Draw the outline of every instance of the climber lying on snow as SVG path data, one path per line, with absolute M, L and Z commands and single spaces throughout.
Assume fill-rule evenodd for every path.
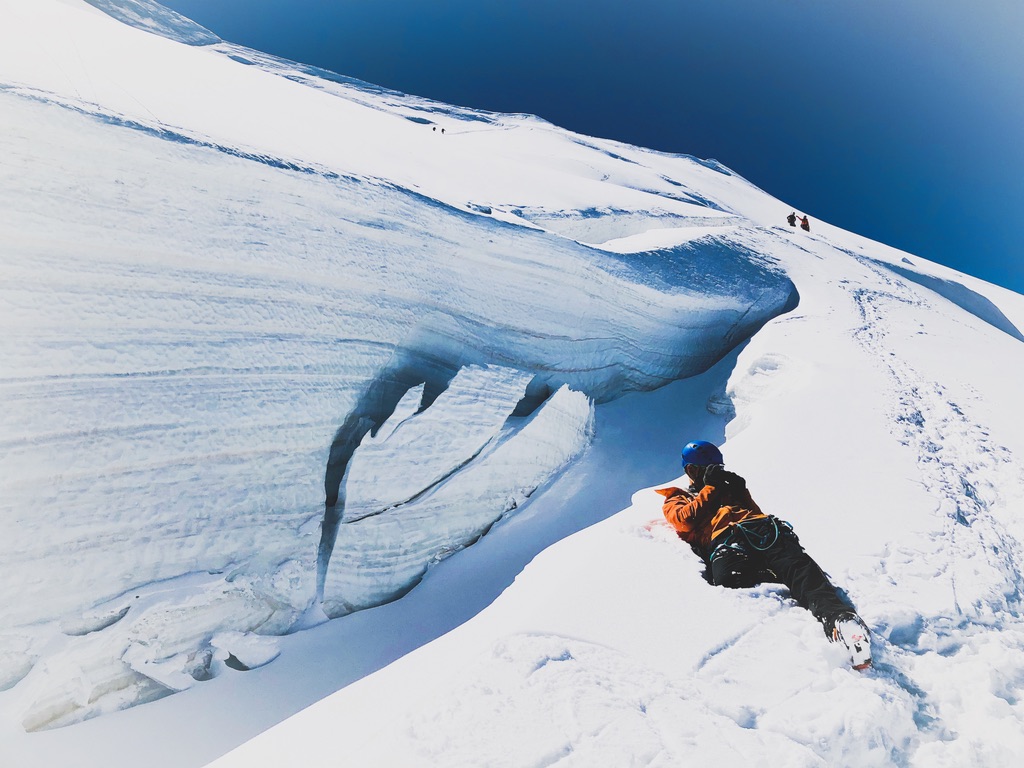
M 854 668 L 861 669 L 871 665 L 869 632 L 866 626 L 850 605 L 842 599 L 816 562 L 805 552 L 790 524 L 762 512 L 753 499 L 742 477 L 725 469 L 722 454 L 713 443 L 698 440 L 687 444 L 682 451 L 682 462 L 690 482 L 689 490 L 673 487 L 656 489 L 664 498 L 663 513 L 682 539 L 690 544 L 708 565 L 713 585 L 731 588 L 751 587 L 766 581 L 785 584 L 798 604 L 807 609 L 821 622 L 830 640 L 843 642 L 850 650 Z

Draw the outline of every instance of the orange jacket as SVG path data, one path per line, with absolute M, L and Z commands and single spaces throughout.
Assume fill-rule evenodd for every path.
M 709 552 L 711 543 L 735 523 L 766 517 L 761 511 L 746 488 L 739 490 L 717 489 L 707 484 L 696 495 L 675 487 L 656 489 L 656 492 L 664 496 L 663 513 L 668 521 L 688 543 L 698 545 L 705 552 Z

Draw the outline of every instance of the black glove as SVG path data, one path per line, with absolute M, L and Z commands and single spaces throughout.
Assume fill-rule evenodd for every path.
M 722 475 L 726 471 L 723 465 L 717 464 L 714 464 L 704 467 L 702 477 L 703 484 L 719 487 L 722 483 Z
M 723 465 L 718 464 L 707 466 L 704 471 L 703 478 L 703 483 L 719 488 L 727 488 L 731 490 L 742 490 L 745 486 L 745 480 L 740 476 L 732 472 L 725 469 Z

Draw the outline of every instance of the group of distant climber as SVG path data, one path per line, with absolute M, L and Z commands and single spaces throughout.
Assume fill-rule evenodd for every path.
M 789 225 L 795 227 L 797 219 L 799 218 L 801 229 L 808 232 L 810 231 L 810 225 L 808 217 L 806 215 L 798 217 L 795 212 L 791 212 L 787 217 L 787 221 Z

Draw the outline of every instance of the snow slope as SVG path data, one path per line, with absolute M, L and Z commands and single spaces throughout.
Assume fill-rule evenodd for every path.
M 10 575 L 0 588 L 4 636 L 0 687 L 18 686 L 18 721 L 30 731 L 65 725 L 187 689 L 246 651 L 252 634 L 273 635 L 393 599 L 411 589 L 431 565 L 471 543 L 584 451 L 592 433 L 592 404 L 704 370 L 796 298 L 790 280 L 758 254 L 709 242 L 681 251 L 608 254 L 529 222 L 532 215 L 567 222 L 605 210 L 602 237 L 634 232 L 639 221 L 625 206 L 653 196 L 629 185 L 674 186 L 659 172 L 529 118 L 443 113 L 447 122 L 482 124 L 475 134 L 429 132 L 420 102 L 351 85 L 282 75 L 286 62 L 261 67 L 240 62 L 239 49 L 185 45 L 131 28 L 82 4 L 9 5 L 2 68 L 5 240 L 4 320 L 11 332 L 0 345 L 8 410 L 3 427 L 4 560 Z M 595 167 L 558 205 L 528 197 L 528 210 L 501 198 L 551 157 Z M 705 201 L 664 199 L 667 220 L 735 230 L 736 217 Z M 497 148 L 515 135 L 542 160 L 513 166 Z M 564 169 L 547 171 L 551 189 L 567 188 Z M 414 145 L 442 138 L 450 149 L 430 153 Z M 294 125 L 331 127 L 294 138 Z M 231 109 L 211 109 L 227 93 Z
M 579 136 L 529 116 L 483 113 L 406 96 L 220 42 L 151 2 L 0 1 L 0 196 L 3 419 L 1 425 L 0 749 L 19 765 L 201 765 L 332 692 L 337 692 L 218 761 L 216 765 L 361 764 L 446 765 L 604 764 L 1005 765 L 1023 749 L 1024 624 L 1020 620 L 1024 418 L 1012 374 L 1022 369 L 1023 297 L 815 221 L 810 235 L 779 224 L 790 209 L 717 164 Z M 762 507 L 791 521 L 809 550 L 848 592 L 874 630 L 879 662 L 858 675 L 778 586 L 728 592 L 707 586 L 694 557 L 663 524 L 654 488 L 674 481 L 679 445 L 695 437 L 717 440 Z

